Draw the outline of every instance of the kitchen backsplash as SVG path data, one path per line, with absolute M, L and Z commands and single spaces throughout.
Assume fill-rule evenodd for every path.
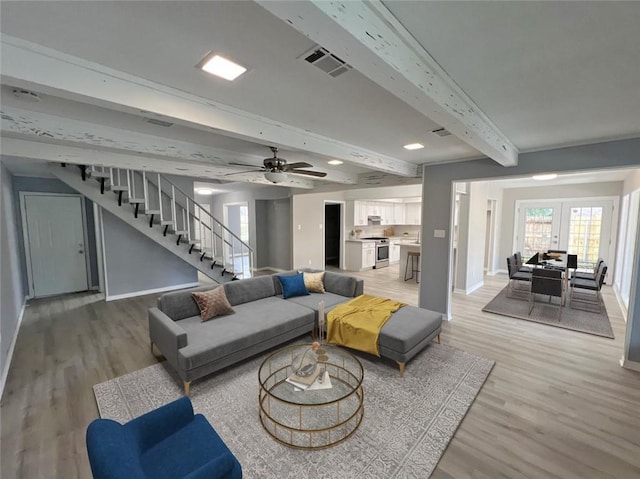
M 358 230 L 363 230 L 359 233 L 355 233 L 357 238 L 378 236 L 380 237 L 389 235 L 384 233 L 388 233 L 390 229 L 393 229 L 393 236 L 405 236 L 404 233 L 408 233 L 407 236 L 416 237 L 421 229 L 421 225 L 381 225 L 377 226 L 359 226 L 353 227 L 353 231 Z M 348 230 L 348 233 L 352 230 Z

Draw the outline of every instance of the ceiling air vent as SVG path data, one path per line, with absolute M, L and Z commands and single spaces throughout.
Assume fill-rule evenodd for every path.
M 319 46 L 317 46 L 312 49 L 301 56 L 307 62 L 315 66 L 324 72 L 335 78 L 336 77 L 352 69 L 352 67 L 338 57 L 332 54 L 324 48 Z
M 151 118 L 145 118 L 148 123 L 159 126 L 165 127 L 169 127 L 173 125 L 174 123 L 157 119 Z
M 450 136 L 451 134 L 449 131 L 444 128 L 438 128 L 440 129 L 432 130 L 432 134 L 433 133 L 441 137 L 443 137 Z

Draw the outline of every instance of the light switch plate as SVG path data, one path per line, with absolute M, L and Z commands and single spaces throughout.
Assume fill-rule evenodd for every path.
M 446 230 L 436 229 L 434 231 L 434 237 L 437 238 L 445 238 L 446 236 Z

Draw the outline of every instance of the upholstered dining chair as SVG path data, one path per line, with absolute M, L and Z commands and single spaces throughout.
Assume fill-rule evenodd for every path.
M 564 288 L 562 273 L 560 270 L 551 268 L 537 268 L 532 272 L 531 279 L 530 297 L 529 299 L 530 303 L 529 316 L 534 309 L 536 295 L 541 295 L 548 296 L 548 303 L 552 305 L 551 300 L 554 297 L 559 298 L 558 309 L 558 319 L 562 318 L 562 309 L 564 301 Z
M 518 285 L 523 282 L 529 283 L 531 280 L 531 273 L 525 272 L 518 272 L 516 265 L 516 261 L 515 255 L 507 257 L 507 263 L 509 278 L 509 282 L 507 288 L 507 298 L 513 298 L 511 291 L 527 292 L 530 290 L 527 288 L 519 287 Z
M 197 479 L 242 479 L 241 465 L 202 414 L 194 414 L 190 399 L 186 396 L 123 424 L 107 419 L 96 419 L 89 425 L 86 435 L 87 450 L 94 479 L 176 479 L 180 478 Z
M 572 309 L 584 309 L 576 306 L 583 304 L 598 306 L 598 312 L 602 312 L 602 303 L 601 290 L 608 268 L 604 260 L 599 267 L 595 279 L 572 278 L 570 282 L 571 286 L 571 293 L 570 300 Z M 584 295 L 574 296 L 576 289 Z M 592 310 L 586 309 L 587 312 Z
M 520 272 L 530 273 L 531 272 L 533 268 L 528 266 L 523 265 L 522 255 L 520 251 L 519 251 L 514 254 L 517 270 Z
M 592 271 L 585 271 L 587 272 L 579 271 L 575 271 L 572 277 L 575 278 L 586 279 L 591 280 L 595 280 L 600 266 L 604 261 L 604 260 L 601 256 L 597 261 Z

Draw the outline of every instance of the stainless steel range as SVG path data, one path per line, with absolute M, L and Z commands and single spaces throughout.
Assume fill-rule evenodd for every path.
M 367 240 L 371 240 L 375 241 L 375 251 L 376 249 L 375 257 L 376 259 L 374 269 L 378 269 L 384 267 L 389 267 L 389 247 L 388 238 L 384 237 L 367 237 L 360 239 Z

